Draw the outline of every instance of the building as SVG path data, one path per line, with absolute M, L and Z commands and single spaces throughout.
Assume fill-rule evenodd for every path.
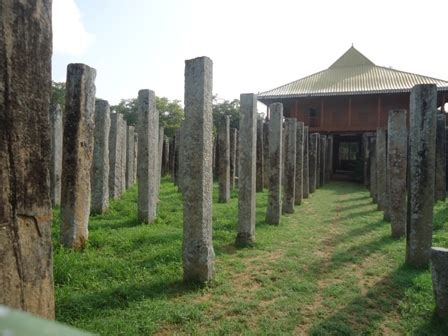
M 360 162 L 362 134 L 376 132 L 377 128 L 387 128 L 388 111 L 392 109 L 404 109 L 409 110 L 410 91 L 414 85 L 434 83 L 438 88 L 438 107 L 442 109 L 448 99 L 448 81 L 433 78 L 393 69 L 376 65 L 352 46 L 347 52 L 346 52 L 327 69 L 266 92 L 259 93 L 258 100 L 267 105 L 276 102 L 284 103 L 284 117 L 294 117 L 308 125 L 310 133 L 317 132 L 334 136 L 333 165 L 334 172 L 354 171 L 357 162 Z

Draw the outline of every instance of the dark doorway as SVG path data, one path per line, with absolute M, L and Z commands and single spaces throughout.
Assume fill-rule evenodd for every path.
M 333 158 L 334 176 L 335 179 L 342 179 L 355 181 L 362 180 L 362 174 L 363 170 L 361 154 L 362 142 L 362 134 L 334 134 L 334 146 L 333 150 L 334 154 Z

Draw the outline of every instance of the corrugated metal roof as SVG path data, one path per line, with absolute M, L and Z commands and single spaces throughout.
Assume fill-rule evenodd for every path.
M 448 81 L 433 78 L 412 73 L 405 72 L 385 67 L 377 66 L 353 47 L 352 47 L 327 69 L 269 91 L 264 92 L 257 94 L 260 100 L 266 99 L 285 98 L 316 96 L 327 96 L 361 94 L 392 93 L 409 92 L 415 84 L 436 84 L 439 91 L 448 91 Z

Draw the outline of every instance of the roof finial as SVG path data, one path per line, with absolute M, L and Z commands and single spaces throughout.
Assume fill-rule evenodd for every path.
M 354 47 L 354 44 L 353 41 L 351 46 Z

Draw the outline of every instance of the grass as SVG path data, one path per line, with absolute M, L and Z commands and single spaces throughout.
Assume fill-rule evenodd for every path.
M 257 194 L 257 242 L 254 248 L 235 249 L 234 245 L 237 210 L 236 191 L 229 204 L 218 204 L 215 189 L 213 209 L 213 238 L 216 257 L 216 279 L 205 287 L 183 284 L 181 252 L 182 236 L 182 200 L 176 188 L 165 178 L 161 190 L 158 220 L 152 225 L 141 225 L 136 218 L 136 187 L 131 189 L 119 200 L 113 201 L 107 214 L 91 217 L 88 248 L 75 253 L 58 245 L 58 210 L 54 217 L 54 250 L 57 320 L 104 335 L 235 334 L 383 335 L 446 335 L 448 325 L 437 321 L 433 316 L 434 304 L 430 270 L 417 271 L 404 267 L 405 241 L 390 239 L 390 225 L 384 221 L 364 188 L 354 184 L 333 182 L 320 189 L 296 209 L 296 214 L 282 217 L 281 226 L 269 226 L 264 221 L 267 197 L 265 192 Z M 434 245 L 448 247 L 448 208 L 441 201 L 435 206 Z

